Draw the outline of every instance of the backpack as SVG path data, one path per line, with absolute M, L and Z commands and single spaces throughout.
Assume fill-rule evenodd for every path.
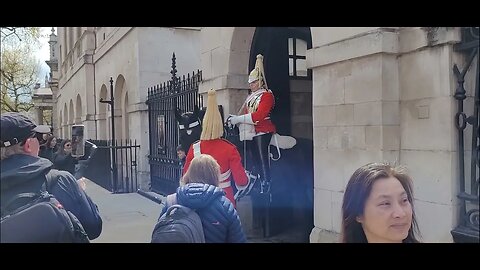
M 83 227 L 74 214 L 67 210 L 56 200 L 54 196 L 47 191 L 57 179 L 51 179 L 47 173 L 45 184 L 41 187 L 46 189 L 37 193 L 21 193 L 16 195 L 1 208 L 1 243 L 11 243 L 88 243 L 89 239 Z
M 151 242 L 154 243 L 205 243 L 205 239 L 204 235 L 203 226 L 200 218 L 194 210 L 176 203 L 176 194 L 167 195 L 167 203 L 165 207 L 168 207 L 167 211 L 160 217 L 153 230 Z

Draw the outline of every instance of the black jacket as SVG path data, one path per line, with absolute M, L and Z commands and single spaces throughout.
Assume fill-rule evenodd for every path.
M 78 218 L 85 230 L 91 240 L 97 238 L 100 234 L 102 230 L 102 221 L 96 204 L 91 199 L 79 186 L 75 178 L 68 172 L 51 169 L 53 164 L 47 159 L 22 154 L 18 154 L 1 161 L 0 167 L 1 171 L 1 204 L 4 205 L 16 194 L 26 192 L 40 192 L 45 181 L 45 176 L 48 172 L 50 178 L 57 178 L 56 183 L 48 189 L 49 193 L 53 194 L 56 198 L 65 208 L 73 213 Z
M 54 162 L 55 152 L 56 152 L 54 148 L 50 148 L 45 146 L 40 148 L 39 157 L 45 158 L 51 161 L 52 162 Z
M 77 164 L 78 160 L 74 158 L 71 154 L 63 154 L 59 152 L 57 152 L 54 157 L 54 161 L 53 162 L 55 166 L 56 169 L 69 172 L 73 175 L 75 175 L 75 164 Z

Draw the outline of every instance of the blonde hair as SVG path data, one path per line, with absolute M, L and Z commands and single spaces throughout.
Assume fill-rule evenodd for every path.
M 20 154 L 26 154 L 23 149 L 23 144 L 21 143 L 19 143 L 14 145 L 6 147 L 1 147 L 0 150 L 0 160 L 3 160 L 13 155 Z
M 219 111 L 218 106 L 216 95 L 216 91 L 212 89 L 208 91 L 208 97 L 207 106 L 204 118 L 202 124 L 202 132 L 199 140 L 211 140 L 221 138 L 223 135 L 223 125 L 221 116 Z
M 207 154 L 201 154 L 194 158 L 193 158 L 187 171 L 180 181 L 180 185 L 185 185 L 189 183 L 202 183 L 217 186 L 219 185 L 220 173 L 220 167 L 216 160 L 211 156 Z

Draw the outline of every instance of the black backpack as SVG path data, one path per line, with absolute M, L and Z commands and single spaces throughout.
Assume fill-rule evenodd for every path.
M 52 179 L 47 175 L 44 190 L 37 193 L 21 193 L 14 196 L 1 210 L 1 243 L 88 243 L 89 241 L 87 234 L 79 221 L 71 212 L 63 208 L 63 207 L 54 196 L 47 191 L 52 185 L 56 183 L 56 178 Z M 19 205 L 19 202 L 26 202 Z
M 201 220 L 197 213 L 193 210 L 187 207 L 177 204 L 176 203 L 176 194 L 167 195 L 167 203 L 165 207 L 168 207 L 167 211 L 160 217 L 153 230 L 151 242 L 154 243 L 205 243 L 203 227 Z

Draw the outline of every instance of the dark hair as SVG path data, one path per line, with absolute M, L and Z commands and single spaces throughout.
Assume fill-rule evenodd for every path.
M 373 185 L 377 180 L 392 177 L 397 179 L 405 190 L 409 201 L 412 207 L 412 225 L 409 230 L 408 235 L 403 241 L 405 243 L 419 243 L 415 235 L 418 234 L 418 225 L 416 221 L 415 212 L 413 206 L 413 192 L 411 179 L 404 171 L 404 167 L 394 167 L 385 163 L 369 163 L 357 169 L 351 177 L 347 185 L 343 199 L 342 210 L 342 237 L 341 241 L 344 243 L 367 243 L 368 241 L 361 225 L 356 219 L 359 216 L 363 215 L 366 201 L 370 194 Z
M 65 155 L 65 149 L 64 151 L 65 145 L 65 144 L 70 142 L 71 144 L 71 140 L 70 139 L 66 139 L 61 142 L 61 146 L 58 148 L 57 153 L 59 153 L 63 155 Z
M 47 138 L 46 145 L 45 143 L 46 148 L 51 148 L 53 147 L 50 147 L 51 141 L 55 138 L 57 138 L 53 135 L 51 135 Z
M 183 149 L 182 145 L 178 145 L 176 149 L 176 151 L 180 151 L 187 152 Z

